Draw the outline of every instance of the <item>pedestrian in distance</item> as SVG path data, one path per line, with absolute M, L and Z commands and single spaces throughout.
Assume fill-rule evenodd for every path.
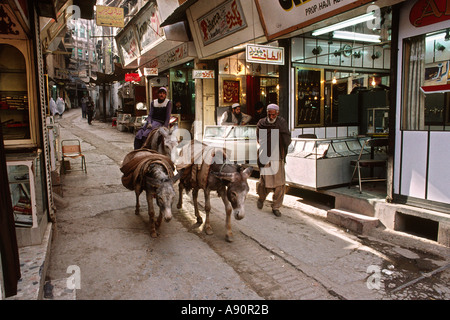
M 275 104 L 269 104 L 267 107 L 267 117 L 259 120 L 257 124 L 257 140 L 259 148 L 258 151 L 258 166 L 260 170 L 260 178 L 256 186 L 256 190 L 258 195 L 257 206 L 261 210 L 268 194 L 273 191 L 272 213 L 277 217 L 281 216 L 280 208 L 282 205 L 285 193 L 285 186 L 286 182 L 285 173 L 285 162 L 288 148 L 291 142 L 291 134 L 288 128 L 288 123 L 283 117 L 279 116 L 279 106 Z
M 80 103 L 81 101 L 82 117 L 82 118 L 86 118 L 87 114 L 87 107 L 88 99 L 86 94 L 84 94 L 83 98 L 82 96 Z
M 241 107 L 239 103 L 236 103 L 232 105 L 230 109 L 223 113 L 221 119 L 220 124 L 223 125 L 245 125 L 249 123 L 252 118 L 251 116 L 242 112 L 241 111 Z
M 89 126 L 90 125 L 92 125 L 92 121 L 95 107 L 95 105 L 91 97 L 89 95 L 88 100 L 88 101 L 86 105 L 86 109 L 88 121 Z
M 142 128 L 138 130 L 134 140 L 134 149 L 140 149 L 151 131 L 162 126 L 169 128 L 169 124 L 170 118 L 172 111 L 172 101 L 167 98 L 167 90 L 164 86 L 158 89 L 158 98 L 152 101 L 150 107 L 149 114 L 145 124 Z

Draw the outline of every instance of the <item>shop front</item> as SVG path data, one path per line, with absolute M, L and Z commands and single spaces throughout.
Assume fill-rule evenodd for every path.
M 119 130 L 124 123 L 129 123 L 128 127 L 139 128 L 145 120 L 151 101 L 157 97 L 156 93 L 159 87 L 165 86 L 169 89 L 168 98 L 174 101 L 174 112 L 178 112 L 179 124 L 189 129 L 193 119 L 193 107 L 192 96 L 193 87 L 189 71 L 192 67 L 192 61 L 196 56 L 194 44 L 190 42 L 185 25 L 178 23 L 161 28 L 161 23 L 172 7 L 165 3 L 149 2 L 141 8 L 138 12 L 116 36 L 116 41 L 124 68 L 135 68 L 139 77 L 139 81 L 133 81 L 122 87 L 123 111 L 118 117 L 117 121 Z M 179 103 L 175 108 L 175 102 Z
M 449 70 L 450 52 L 449 3 L 444 1 L 420 1 L 406 1 L 401 9 L 398 45 L 399 49 L 399 56 L 403 61 L 399 65 L 397 86 L 403 89 L 398 91 L 396 99 L 398 104 L 396 124 L 395 177 L 394 194 L 397 201 L 422 207 L 433 208 L 448 214 L 450 207 L 450 191 L 447 184 L 450 179 L 450 170 L 448 164 L 450 137 L 450 75 Z
M 202 138 L 204 126 L 220 124 L 220 116 L 235 103 L 239 103 L 243 112 L 254 116 L 255 104 L 260 101 L 265 105 L 271 102 L 277 102 L 279 98 L 278 84 L 279 66 L 274 64 L 268 64 L 264 61 L 256 62 L 249 61 L 246 57 L 246 45 L 266 44 L 267 40 L 260 22 L 256 6 L 253 1 L 225 0 L 218 7 L 214 2 L 201 0 L 191 5 L 186 11 L 187 18 L 198 56 L 197 70 L 207 70 L 214 76 L 195 79 L 195 88 L 196 102 L 195 119 L 200 124 L 197 128 L 196 138 Z M 276 42 L 270 44 L 277 46 Z
M 358 154 L 363 145 L 359 136 L 378 137 L 389 137 L 389 111 L 396 106 L 391 101 L 392 69 L 391 54 L 391 37 L 395 32 L 392 21 L 392 5 L 396 2 L 341 1 L 275 2 L 264 0 L 256 0 L 267 39 L 272 40 L 283 38 L 288 39 L 288 60 L 285 65 L 288 70 L 284 76 L 288 79 L 280 79 L 280 83 L 286 82 L 289 87 L 287 101 L 280 107 L 289 109 L 288 115 L 290 128 L 293 138 L 307 139 L 298 142 L 291 151 L 295 153 L 295 159 L 304 157 L 302 165 L 306 172 L 316 172 L 307 179 L 296 171 L 298 166 L 292 166 L 292 172 L 287 172 L 288 179 L 294 185 L 320 189 L 350 183 L 352 172 L 350 164 Z M 329 170 L 317 170 L 318 164 L 327 162 L 327 169 L 333 167 L 332 175 Z
M 40 244 L 47 228 L 49 219 L 52 214 L 50 204 L 52 200 L 49 162 L 49 145 L 45 127 L 46 115 L 44 108 L 45 98 L 42 94 L 44 86 L 44 78 L 42 73 L 37 77 L 36 72 L 42 65 L 42 57 L 40 48 L 36 48 L 34 39 L 38 25 L 33 7 L 32 8 L 0 3 L 0 15 L 4 25 L 0 39 L 0 59 L 2 63 L 0 69 L 0 113 L 2 136 L 4 147 L 1 155 L 5 157 L 7 170 L 7 180 L 1 182 L 8 184 L 10 193 L 18 243 L 19 247 Z

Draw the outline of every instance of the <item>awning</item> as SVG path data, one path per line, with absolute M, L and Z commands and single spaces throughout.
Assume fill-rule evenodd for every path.
M 420 88 L 423 93 L 428 94 L 437 93 L 441 93 L 450 92 L 450 84 L 446 84 L 442 85 L 426 86 L 421 86 Z
M 186 10 L 192 5 L 198 1 L 199 0 L 186 0 L 186 1 L 175 9 L 159 26 L 163 27 L 182 21 L 186 19 Z

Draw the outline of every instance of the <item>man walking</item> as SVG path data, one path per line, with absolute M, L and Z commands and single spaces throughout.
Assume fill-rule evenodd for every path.
M 291 133 L 289 132 L 288 125 L 285 119 L 279 116 L 279 106 L 275 104 L 269 104 L 267 107 L 267 117 L 259 120 L 257 124 L 257 139 L 259 147 L 258 154 L 258 165 L 260 169 L 260 179 L 257 183 L 256 190 L 259 197 L 257 201 L 257 207 L 261 210 L 268 193 L 274 191 L 273 197 L 272 211 L 276 217 L 281 216 L 280 208 L 282 205 L 285 193 L 285 161 L 288 148 L 291 142 Z

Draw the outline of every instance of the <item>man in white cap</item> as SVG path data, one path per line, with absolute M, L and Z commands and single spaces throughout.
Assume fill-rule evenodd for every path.
M 134 150 L 141 148 L 149 134 L 152 130 L 162 126 L 169 128 L 169 123 L 172 110 L 172 102 L 167 97 L 167 89 L 164 87 L 160 87 L 158 91 L 158 98 L 152 101 L 150 107 L 149 114 L 145 124 L 137 133 L 135 137 L 134 144 Z
M 275 104 L 269 104 L 267 107 L 267 117 L 259 120 L 257 124 L 257 139 L 259 147 L 258 152 L 258 165 L 260 169 L 260 179 L 257 183 L 256 190 L 259 197 L 257 201 L 257 207 L 261 210 L 268 194 L 273 191 L 272 213 L 278 217 L 281 216 L 280 208 L 282 205 L 285 193 L 285 161 L 288 148 L 291 142 L 291 134 L 289 130 L 288 125 L 285 119 L 279 116 L 279 106 Z
M 245 125 L 249 123 L 252 118 L 251 116 L 242 112 L 241 111 L 241 107 L 239 103 L 236 103 L 231 106 L 231 109 L 223 113 L 221 119 L 220 124 L 223 125 Z

